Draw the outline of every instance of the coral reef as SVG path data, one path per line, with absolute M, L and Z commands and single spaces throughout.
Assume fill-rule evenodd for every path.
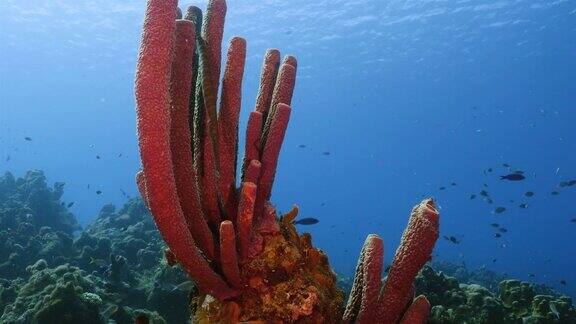
M 73 240 L 72 233 L 80 228 L 76 220 L 64 204 L 60 202 L 64 187 L 64 183 L 55 183 L 52 189 L 48 187 L 43 172 L 37 170 L 27 172 L 23 178 L 16 179 L 10 172 L 0 178 L 0 278 L 13 279 L 26 274 L 24 264 L 32 264 L 42 257 L 50 266 L 62 264 L 65 260 L 65 256 L 71 252 Z
M 79 323 L 91 314 L 94 321 L 103 323 L 110 320 L 120 323 L 133 323 L 137 314 L 146 314 L 152 323 L 183 323 L 189 316 L 187 297 L 194 288 L 179 268 L 169 268 L 160 263 L 165 247 L 147 209 L 141 199 L 131 199 L 117 212 L 112 204 L 104 206 L 95 222 L 73 239 L 73 230 L 78 228 L 76 220 L 61 200 L 63 184 L 57 184 L 58 194 L 48 187 L 42 171 L 30 171 L 22 178 L 16 179 L 8 173 L 0 179 L 0 212 L 2 224 L 11 224 L 0 231 L 0 323 Z M 32 210 L 28 198 L 40 196 L 32 193 L 41 193 L 45 199 L 37 200 Z M 34 213 L 35 217 L 20 217 L 30 213 Z M 71 307 L 71 311 L 62 311 Z
M 32 246 L 41 246 L 47 242 L 42 237 L 52 237 L 52 252 L 60 257 L 51 263 L 39 256 L 14 259 L 13 268 L 18 275 L 15 279 L 0 276 L 0 322 L 12 324 L 31 323 L 76 323 L 80 322 L 133 324 L 137 318 L 158 324 L 186 322 L 190 317 L 189 300 L 197 309 L 200 302 L 198 291 L 179 267 L 171 267 L 161 261 L 165 246 L 144 203 L 139 199 L 131 199 L 119 210 L 110 205 L 104 206 L 95 221 L 80 233 L 72 244 L 60 242 L 69 240 L 69 236 L 55 235 L 63 232 L 44 226 L 41 235 L 35 234 L 27 238 Z M 428 323 L 575 323 L 575 309 L 571 299 L 541 285 L 523 283 L 483 269 L 472 271 L 463 266 L 436 261 L 433 266 L 460 277 L 453 278 L 425 266 L 415 278 L 415 295 L 425 295 L 431 306 Z M 287 254 L 281 245 L 270 244 L 265 255 L 270 262 L 276 262 L 263 277 L 281 280 L 287 273 L 272 270 L 293 267 L 295 263 L 303 262 L 302 275 L 313 272 L 314 264 L 322 268 L 325 258 L 310 246 L 310 236 L 299 236 L 290 225 L 298 210 L 294 209 L 282 218 L 283 237 L 288 237 L 290 242 L 299 242 L 300 247 L 289 246 Z M 0 200 L 1 206 L 15 206 L 11 213 L 19 214 L 28 207 L 21 200 L 26 186 L 21 186 Z M 6 251 L 13 247 L 12 242 L 23 238 L 21 232 L 6 230 L 3 234 Z M 266 300 L 282 300 L 282 292 L 287 291 L 292 282 L 270 289 Z M 338 276 L 337 285 L 345 291 L 351 291 L 354 279 Z M 301 295 L 289 295 L 281 302 L 303 303 L 313 301 Z M 35 182 L 35 191 L 49 190 L 45 182 Z M 414 300 L 415 306 L 427 308 L 427 303 L 422 298 Z M 43 204 L 62 205 L 59 200 L 45 200 Z M 18 218 L 15 224 L 16 228 L 27 222 L 26 218 Z M 232 304 L 223 305 L 230 313 L 238 309 Z M 6 192 L 5 182 L 0 180 L 0 192 Z M 275 312 L 274 303 L 269 303 L 266 311 Z M 219 302 L 211 299 L 206 302 L 217 308 Z M 274 256 L 280 253 L 286 256 L 286 260 L 280 260 Z M 4 253 L 0 263 L 6 263 L 9 257 Z M 408 312 L 403 315 L 405 319 L 415 314 Z M 257 269 L 261 264 L 255 263 L 253 267 Z M 14 181 L 22 182 L 26 177 Z M 416 315 L 426 313 L 419 310 Z M 39 204 L 39 210 L 46 209 Z M 263 282 L 253 281 L 256 285 Z
M 569 297 L 556 295 L 540 295 L 536 293 L 539 286 L 515 280 L 505 280 L 500 283 L 500 294 L 495 293 L 477 284 L 460 284 L 456 278 L 447 276 L 441 272 L 436 272 L 430 266 L 425 266 L 416 279 L 416 293 L 426 295 L 432 306 L 428 323 L 435 323 L 536 323 L 540 324 L 549 323 L 576 323 L 576 311 Z
M 298 208 L 279 218 L 270 201 L 279 155 L 291 112 L 291 103 L 297 67 L 296 59 L 288 54 L 281 63 L 278 50 L 270 50 L 265 54 L 256 106 L 248 121 L 244 160 L 237 176 L 238 124 L 246 46 L 245 39 L 234 37 L 230 42 L 221 85 L 219 79 L 221 69 L 220 56 L 226 5 L 224 0 L 210 0 L 201 27 L 202 15 L 199 8 L 190 6 L 183 20 L 176 1 L 148 0 L 136 74 L 135 89 L 138 119 L 137 123 L 142 170 L 137 173 L 136 182 L 169 249 L 166 255 L 169 264 L 179 263 L 197 285 L 200 293 L 193 303 L 196 320 L 209 323 L 245 321 L 334 323 L 341 320 L 343 295 L 336 287 L 336 277 L 330 268 L 326 256 L 312 246 L 310 235 L 297 235 L 292 223 Z M 385 285 L 381 290 L 382 242 L 377 236 L 369 236 L 359 261 L 357 274 L 344 318 L 345 322 L 372 322 L 393 323 L 402 322 L 420 323 L 426 320 L 430 307 L 424 296 L 413 299 L 413 280 L 418 271 L 429 259 L 438 235 L 438 214 L 432 200 L 426 200 L 414 209 Z

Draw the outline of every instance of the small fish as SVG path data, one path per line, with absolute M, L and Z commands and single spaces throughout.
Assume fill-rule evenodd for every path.
M 455 186 L 458 184 L 456 182 L 452 182 L 451 185 L 451 186 Z
M 96 159 L 100 159 L 100 156 L 98 155 L 96 155 Z
M 175 286 L 172 290 L 173 291 L 177 291 L 177 290 L 186 292 L 192 290 L 195 286 L 193 282 L 189 280 L 187 280 Z
M 530 273 L 529 276 L 530 278 L 534 278 L 535 276 L 535 274 Z
M 24 140 L 27 141 L 32 141 L 32 138 L 30 137 L 24 137 Z
M 476 198 L 476 194 L 471 194 L 470 197 L 471 201 L 472 200 Z
M 10 154 L 9 156 L 8 154 L 5 160 L 7 162 L 9 162 L 11 158 Z
M 487 188 L 489 186 L 485 183 L 483 183 L 483 186 Z
M 322 154 L 326 156 L 329 156 L 331 153 L 328 151 L 324 151 Z
M 108 307 L 101 313 L 102 317 L 106 318 L 110 318 L 118 309 L 119 308 L 118 305 L 111 305 Z
M 306 148 L 306 145 L 304 144 L 299 144 L 298 147 L 301 148 Z
M 576 218 L 572 218 L 571 221 L 572 223 L 576 223 Z
M 508 168 L 510 167 L 510 165 L 506 163 L 503 163 L 502 166 Z
M 444 236 L 444 240 L 445 239 L 453 243 L 454 244 L 459 244 L 460 242 L 461 241 L 456 238 L 457 237 L 451 236 Z
M 534 196 L 534 192 L 530 191 L 526 191 L 524 195 L 527 197 L 532 197 Z
M 495 213 L 500 214 L 506 211 L 506 208 L 504 207 L 497 207 L 494 211 Z
M 559 195 L 559 192 L 557 191 L 553 191 L 549 194 L 554 195 Z
M 73 206 L 74 204 L 74 202 L 70 202 L 69 204 L 68 202 L 67 208 L 69 208 Z
M 555 316 L 558 319 L 560 319 L 560 314 L 556 307 L 555 303 L 551 302 L 549 303 L 549 307 L 551 311 Z
M 502 233 L 506 233 L 509 231 L 505 228 L 501 227 L 500 229 L 499 227 L 499 231 Z
M 484 197 L 488 197 L 489 195 L 489 193 L 487 191 L 483 190 L 480 192 L 480 195 Z
M 294 224 L 303 225 L 311 225 L 319 223 L 319 220 L 315 218 L 303 218 L 294 222 Z
M 487 203 L 492 204 L 493 202 L 494 201 L 490 198 L 487 198 L 486 201 Z
M 105 260 L 101 259 L 96 259 L 92 257 L 91 256 L 89 263 L 90 265 L 94 265 L 100 267 L 105 266 L 107 264 Z
M 511 174 L 500 176 L 500 180 L 518 181 L 524 180 L 525 178 L 525 176 L 523 174 L 519 173 L 511 173 Z
M 98 190 L 96 192 L 97 196 L 98 195 L 102 194 L 102 191 Z
M 491 223 L 492 228 L 493 227 L 497 227 L 496 228 L 500 226 L 498 223 Z
M 564 285 L 565 287 L 567 284 L 565 280 L 564 280 L 560 280 L 560 284 Z
M 497 258 L 494 258 L 492 261 L 492 263 L 495 263 L 497 260 Z
M 490 168 L 486 170 L 489 172 L 492 172 L 493 170 L 494 169 Z
M 127 196 L 126 192 L 122 189 L 120 189 L 121 193 L 123 197 L 127 197 Z
M 528 208 L 528 204 L 524 203 L 521 204 L 517 207 L 524 209 Z
M 120 153 L 116 156 L 119 158 L 122 157 L 122 153 Z
M 496 238 L 500 238 L 502 235 L 499 233 L 494 233 L 494 237 Z
M 439 190 L 443 190 L 447 189 L 443 186 L 439 187 Z

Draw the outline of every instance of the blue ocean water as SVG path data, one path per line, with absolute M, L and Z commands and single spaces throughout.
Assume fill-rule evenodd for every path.
M 292 118 L 282 152 L 272 200 L 282 212 L 298 203 L 302 217 L 316 217 L 320 224 L 299 228 L 312 233 L 315 244 L 326 251 L 335 270 L 350 274 L 365 236 L 374 232 L 384 237 L 387 261 L 393 256 L 411 208 L 424 197 L 434 196 L 441 210 L 441 236 L 454 237 L 458 244 L 439 238 L 434 259 L 463 263 L 472 268 L 484 267 L 522 279 L 551 285 L 562 292 L 576 297 L 576 221 L 576 187 L 559 187 L 560 182 L 576 179 L 576 82 L 576 2 L 567 0 L 400 1 L 360 0 L 339 1 L 277 0 L 229 1 L 225 39 L 238 34 L 248 40 L 248 54 L 245 72 L 241 129 L 245 127 L 248 112 L 253 108 L 264 49 L 274 47 L 298 57 L 298 74 Z M 50 181 L 66 181 L 65 201 L 74 201 L 73 211 L 83 224 L 90 223 L 104 203 L 122 204 L 128 196 L 138 195 L 133 177 L 139 166 L 135 125 L 133 79 L 145 1 L 2 0 L 0 4 L 0 170 L 20 175 L 32 168 L 44 169 Z M 525 171 L 526 179 L 518 182 L 502 181 L 498 177 L 517 170 Z M 498 239 L 491 224 L 497 223 L 509 230 Z M 488 191 L 492 204 L 478 193 Z M 496 207 L 506 207 L 505 213 L 495 213 Z M 534 191 L 534 197 L 524 197 L 525 191 Z

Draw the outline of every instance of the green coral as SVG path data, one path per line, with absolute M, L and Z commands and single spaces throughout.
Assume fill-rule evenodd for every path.
M 517 280 L 504 280 L 499 284 L 500 296 L 502 303 L 516 315 L 520 317 L 527 315 L 531 309 L 532 300 L 535 294 L 534 292 L 528 283 L 524 283 Z
M 432 306 L 428 323 L 470 323 L 516 323 L 521 324 L 526 323 L 541 324 L 556 323 L 560 324 L 576 323 L 576 311 L 569 297 L 564 296 L 536 294 L 542 290 L 551 291 L 548 288 L 544 289 L 540 286 L 514 280 L 504 280 L 499 283 L 499 294 L 476 284 L 460 284 L 456 278 L 450 277 L 441 272 L 436 272 L 431 267 L 425 266 L 416 278 L 416 294 L 422 294 L 426 295 Z M 473 278 L 478 276 L 472 274 Z

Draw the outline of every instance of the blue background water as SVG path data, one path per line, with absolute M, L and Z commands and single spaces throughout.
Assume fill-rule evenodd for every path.
M 365 235 L 378 232 L 385 240 L 387 260 L 393 255 L 412 206 L 424 196 L 435 196 L 441 209 L 441 233 L 462 240 L 458 245 L 440 238 L 436 248 L 437 259 L 464 262 L 472 268 L 483 266 L 524 279 L 548 284 L 576 296 L 576 224 L 569 221 L 576 216 L 576 187 L 558 189 L 559 182 L 576 178 L 576 82 L 576 1 L 493 0 L 471 1 L 326 0 L 256 1 L 229 1 L 225 39 L 238 34 L 248 39 L 248 55 L 244 83 L 242 130 L 253 106 L 262 56 L 267 47 L 279 47 L 283 53 L 294 53 L 299 59 L 297 87 L 288 135 L 283 148 L 273 199 L 282 212 L 297 202 L 302 216 L 320 218 L 320 224 L 301 229 L 312 232 L 315 244 L 327 251 L 337 271 L 351 272 Z M 72 211 L 86 225 L 106 202 L 123 203 L 122 189 L 130 196 L 137 195 L 133 177 L 139 165 L 136 139 L 133 78 L 145 1 L 2 0 L 0 6 L 0 171 L 10 170 L 19 175 L 32 168 L 45 169 L 50 181 L 66 181 L 65 201 L 76 201 Z M 508 173 L 502 162 L 527 173 L 527 180 L 516 183 L 499 181 L 498 176 Z M 468 197 L 484 189 L 490 193 L 494 204 Z M 493 221 L 510 230 L 500 238 L 494 238 Z M 502 215 L 492 212 L 499 205 L 508 208 Z M 531 198 L 522 197 L 527 189 L 537 193 Z M 528 203 L 528 209 L 518 208 L 519 203 Z

